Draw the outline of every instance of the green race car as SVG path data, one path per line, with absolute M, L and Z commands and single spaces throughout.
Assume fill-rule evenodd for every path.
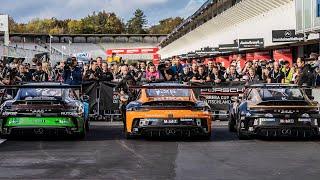
M 26 84 L 18 88 L 18 91 L 14 99 L 5 101 L 0 108 L 0 132 L 2 136 L 11 136 L 16 135 L 20 136 L 27 135 L 71 135 L 80 138 L 84 138 L 89 128 L 88 115 L 88 103 L 80 101 L 75 91 L 70 86 L 57 83 L 43 83 L 41 84 Z

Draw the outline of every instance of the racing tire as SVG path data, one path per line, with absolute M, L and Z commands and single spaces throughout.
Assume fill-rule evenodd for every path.
M 230 117 L 229 121 L 228 122 L 228 126 L 229 132 L 236 132 L 237 130 L 235 127 L 235 121 Z
M 85 125 L 85 131 L 88 132 L 90 131 L 90 124 L 88 120 L 86 120 Z
M 239 140 L 248 140 L 252 138 L 248 135 L 243 133 L 243 131 L 242 131 L 240 126 L 241 122 L 238 123 L 237 131 L 237 135 Z
M 136 139 L 137 139 L 137 136 L 132 135 L 131 133 L 125 132 L 124 135 L 125 135 L 125 139 L 129 140 Z
M 87 130 L 86 131 L 86 126 L 84 123 L 83 127 L 83 131 L 76 134 L 75 137 L 77 140 L 84 140 L 85 139 Z
M 200 136 L 200 139 L 203 140 L 211 140 L 211 133 L 205 133 L 204 135 Z

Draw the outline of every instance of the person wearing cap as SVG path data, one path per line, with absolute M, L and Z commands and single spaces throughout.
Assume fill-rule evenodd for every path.
M 63 75 L 64 83 L 71 85 L 81 85 L 82 81 L 82 71 L 80 67 L 78 65 L 76 57 L 72 57 L 71 60 L 71 65 L 69 66 L 65 66 L 64 69 Z
M 282 69 L 280 70 L 283 72 L 284 76 L 284 83 L 287 83 L 288 84 L 292 82 L 294 71 L 290 66 L 290 65 L 289 61 L 284 61 L 284 65 Z

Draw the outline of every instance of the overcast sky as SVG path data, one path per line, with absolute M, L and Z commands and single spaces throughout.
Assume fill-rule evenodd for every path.
M 114 12 L 124 20 L 128 20 L 132 15 L 135 9 L 139 8 L 143 10 L 147 17 L 149 25 L 154 25 L 160 20 L 166 18 L 180 16 L 186 18 L 196 11 L 206 0 L 1 0 L 0 11 L 1 14 L 8 14 L 13 17 L 15 21 L 24 23 L 36 18 L 48 18 L 55 17 L 59 19 L 66 19 L 70 18 L 75 19 L 79 19 L 95 11 L 105 10 L 109 12 Z

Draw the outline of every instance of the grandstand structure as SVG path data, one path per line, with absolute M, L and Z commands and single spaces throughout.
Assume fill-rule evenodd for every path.
M 319 52 L 319 34 L 299 34 L 299 29 L 301 22 L 296 20 L 296 16 L 299 20 L 299 12 L 296 12 L 296 6 L 298 1 L 301 5 L 301 0 L 212 0 L 208 0 L 193 14 L 189 17 L 162 41 L 159 45 L 161 48 L 158 52 L 162 58 L 169 58 L 173 56 L 196 55 L 195 58 L 203 57 L 196 52 L 202 52 L 204 48 L 211 51 L 205 53 L 209 56 L 205 56 L 218 59 L 222 59 L 227 62 L 236 57 L 240 57 L 244 60 L 261 59 L 273 59 L 278 60 L 283 59 L 291 62 L 298 57 L 303 57 L 312 52 Z M 248 48 L 244 47 L 240 47 L 240 40 L 247 43 L 257 42 L 262 45 L 253 46 Z M 320 19 L 316 16 L 315 21 Z M 265 53 L 264 57 L 259 56 Z
M 0 53 L 5 52 L 1 50 L 8 47 L 9 51 L 5 53 L 7 57 L 24 58 L 30 60 L 36 55 L 41 54 L 52 57 L 49 58 L 54 62 L 56 62 L 69 56 L 83 56 L 85 53 L 87 59 L 101 57 L 105 60 L 108 56 L 106 52 L 109 50 L 124 48 L 130 49 L 141 48 L 155 48 L 162 40 L 166 38 L 167 34 L 68 34 L 52 35 L 44 34 L 22 33 L 12 33 L 10 36 L 10 46 L 1 45 L 4 39 L 0 34 Z M 140 53 L 138 54 L 123 54 L 119 55 L 124 59 L 131 60 L 152 60 L 155 54 L 147 53 Z M 50 46 L 51 48 L 51 54 L 50 51 Z

